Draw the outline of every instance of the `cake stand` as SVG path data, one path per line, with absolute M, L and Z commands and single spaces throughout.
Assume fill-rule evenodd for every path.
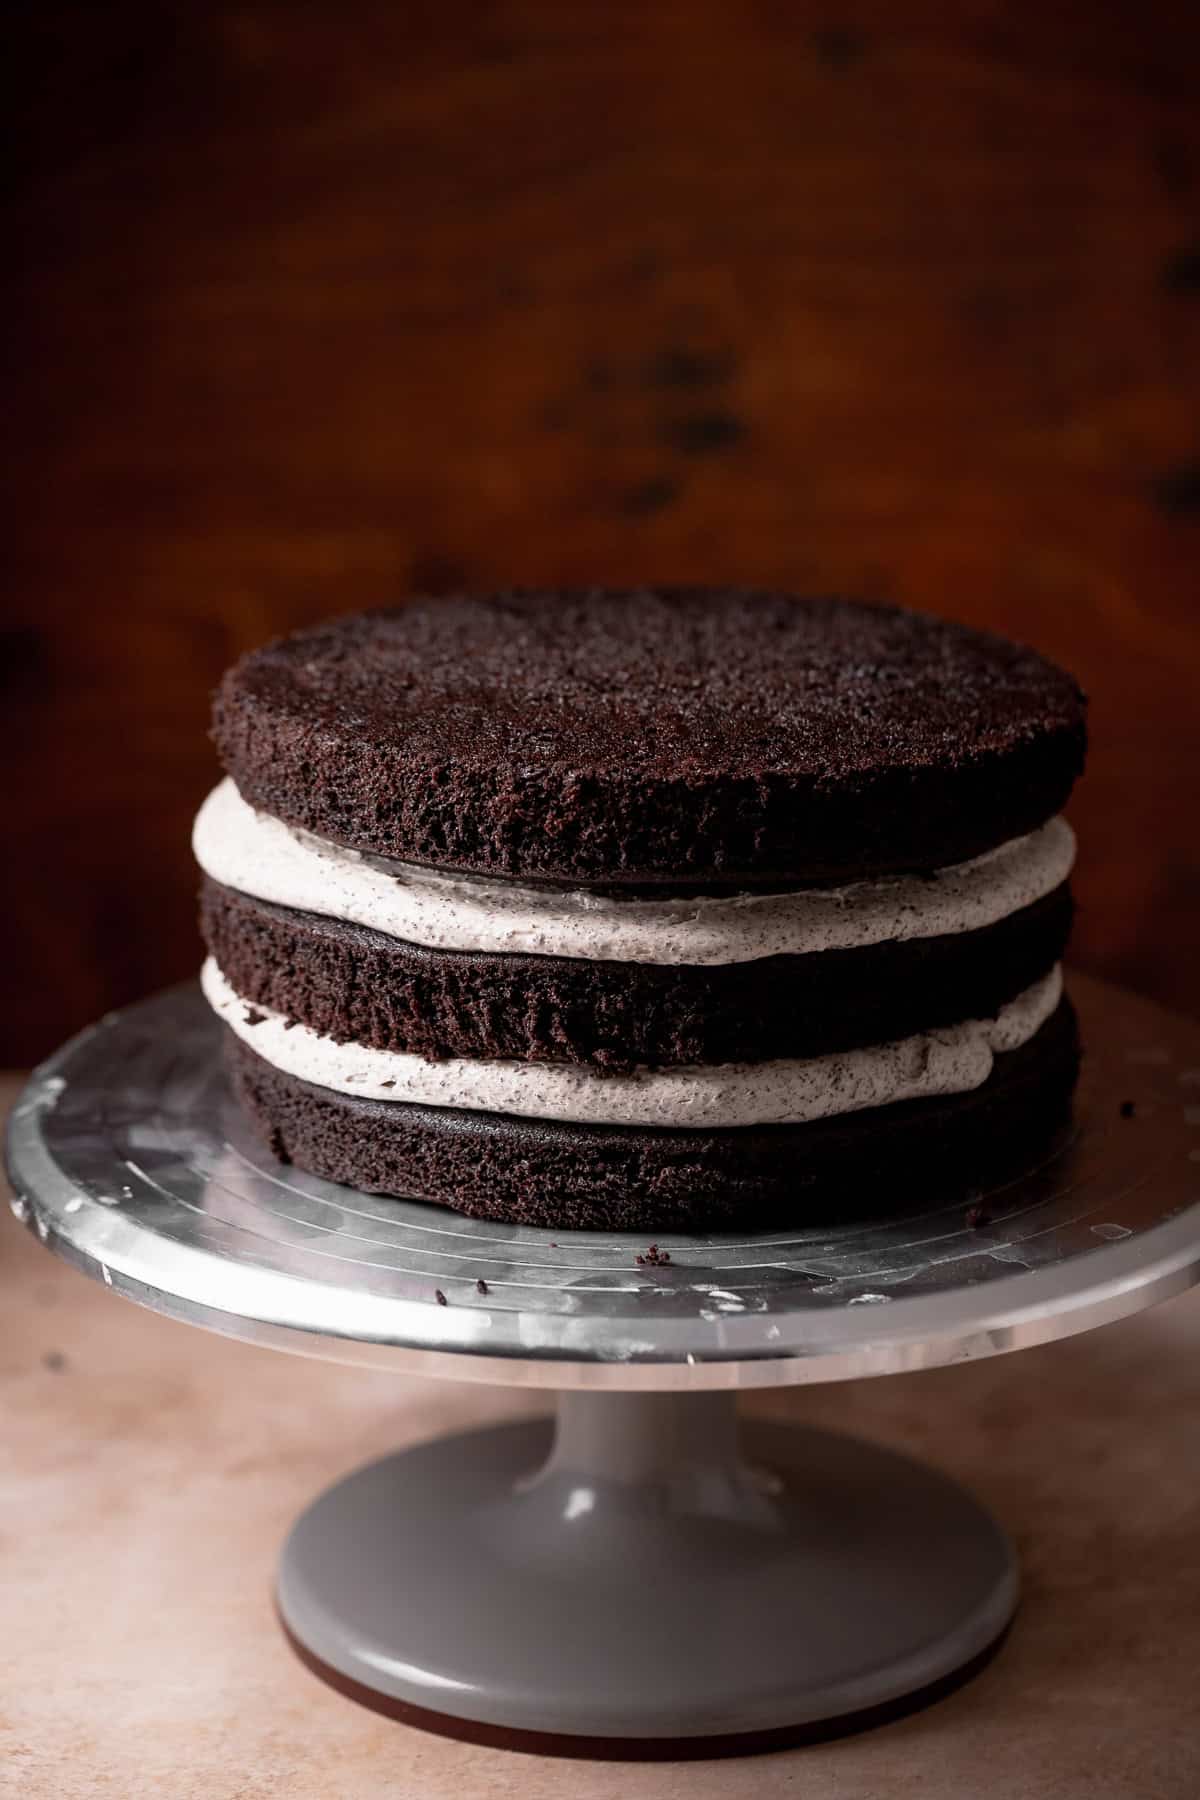
M 948 1478 L 895 1452 L 813 1429 L 737 1429 L 738 1391 L 917 1370 L 1043 1343 L 1131 1314 L 1200 1278 L 1200 1029 L 1119 991 L 1076 978 L 1088 1057 L 1074 1122 L 1037 1168 L 997 1190 L 875 1222 L 657 1240 L 471 1222 L 439 1207 L 361 1195 L 276 1163 L 244 1126 L 226 1091 L 215 1023 L 191 985 L 103 1019 L 38 1069 L 12 1115 L 8 1147 L 15 1212 L 53 1250 L 120 1293 L 165 1314 L 261 1344 L 412 1373 L 559 1390 L 557 1419 L 503 1425 L 411 1448 L 364 1468 L 316 1498 L 282 1549 L 276 1598 L 284 1627 L 301 1656 L 334 1685 L 381 1710 L 470 1737 L 583 1754 L 705 1755 L 848 1728 L 934 1696 L 978 1666 L 1002 1637 L 1018 1599 L 1015 1554 L 1000 1525 Z

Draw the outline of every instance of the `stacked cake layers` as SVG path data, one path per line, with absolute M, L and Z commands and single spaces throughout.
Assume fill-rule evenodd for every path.
M 216 739 L 229 774 L 197 818 L 208 999 L 229 1026 L 238 1091 L 280 1155 L 334 1179 L 511 1220 L 642 1229 L 809 1217 L 904 1203 L 913 1183 L 986 1182 L 1037 1147 L 1063 1112 L 1075 1078 L 1078 1047 L 1057 964 L 1070 926 L 1071 831 L 1057 815 L 1083 760 L 1083 701 L 1071 679 L 1025 649 L 909 613 L 740 592 L 661 591 L 436 600 L 341 620 L 257 651 L 228 674 L 216 701 Z

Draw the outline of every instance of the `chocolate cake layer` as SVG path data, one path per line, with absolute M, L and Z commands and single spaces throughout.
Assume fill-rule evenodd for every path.
M 214 732 L 223 761 L 251 806 L 343 845 L 418 864 L 551 882 L 611 887 L 777 886 L 955 864 L 1032 829 L 1060 809 L 1084 761 L 1084 699 L 1071 677 L 1027 648 L 917 613 L 735 590 L 657 590 L 438 598 L 335 621 L 253 651 L 225 675 L 215 703 Z
M 713 966 L 662 965 L 425 949 L 367 929 L 267 903 L 205 880 L 200 919 L 209 950 L 239 995 L 336 1040 L 433 1057 L 571 1061 L 618 1073 L 640 1065 L 683 1065 L 815 1056 L 902 1037 L 967 1018 L 989 1018 L 1060 959 L 1070 928 L 1073 907 L 1067 885 L 989 927 L 932 938 Z
M 990 1080 L 968 1093 L 871 1109 L 809 1124 L 702 1132 L 556 1124 L 510 1116 L 349 1098 L 281 1074 L 226 1030 L 226 1048 L 237 1092 L 275 1154 L 328 1179 L 367 1191 L 429 1200 L 476 1217 L 548 1227 L 641 1232 L 783 1226 L 893 1212 L 957 1191 L 984 1190 L 1034 1161 L 1065 1117 L 1079 1067 L 1076 1017 L 1066 998 L 1036 1036 L 1019 1049 L 997 1057 Z

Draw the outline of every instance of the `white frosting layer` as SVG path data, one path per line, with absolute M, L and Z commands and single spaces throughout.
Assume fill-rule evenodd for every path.
M 1065 880 L 1074 862 L 1075 836 L 1061 818 L 970 861 L 934 873 L 866 880 L 834 888 L 682 899 L 621 899 L 457 875 L 369 857 L 301 832 L 250 808 L 228 778 L 206 799 L 196 819 L 193 841 L 196 858 L 208 875 L 224 885 L 267 901 L 357 924 L 425 947 L 662 964 L 716 965 L 957 933 L 987 926 L 1038 900 Z
M 338 1043 L 240 998 L 211 958 L 201 974 L 205 994 L 213 1008 L 254 1051 L 284 1073 L 335 1091 L 364 1098 L 504 1113 L 555 1120 L 657 1127 L 713 1128 L 800 1123 L 894 1102 L 970 1090 L 987 1080 L 996 1053 L 1013 1049 L 1029 1040 L 1056 1008 L 1063 987 L 1058 967 L 1003 1008 L 996 1019 L 971 1021 L 886 1044 L 818 1058 L 647 1070 L 612 1077 L 573 1065 L 456 1059 L 433 1063 L 418 1056 Z

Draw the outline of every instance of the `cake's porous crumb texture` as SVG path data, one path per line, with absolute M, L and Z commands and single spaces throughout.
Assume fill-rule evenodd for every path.
M 255 650 L 226 674 L 215 700 L 214 733 L 224 764 L 251 806 L 347 846 L 421 864 L 554 882 L 610 886 L 781 884 L 948 865 L 1030 830 L 1060 809 L 1082 765 L 1086 737 L 1084 697 L 1070 676 L 1029 649 L 921 614 L 842 601 L 723 589 L 652 589 L 443 597 L 337 620 Z
M 1027 908 L 983 929 L 924 939 L 716 966 L 629 964 L 533 955 L 429 950 L 367 929 L 262 902 L 206 880 L 200 916 L 208 948 L 238 995 L 336 1040 L 436 1058 L 463 1057 L 580 1063 L 601 1072 L 624 1073 L 635 1067 L 757 1061 L 821 1055 L 901 1038 L 968 1018 L 990 1018 L 1062 957 L 1073 910 L 1066 884 Z

